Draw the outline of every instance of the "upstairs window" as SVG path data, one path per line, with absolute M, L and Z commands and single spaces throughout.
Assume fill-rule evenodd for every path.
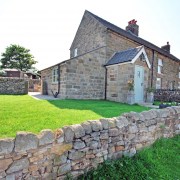
M 58 67 L 54 67 L 52 71 L 52 81 L 53 83 L 57 83 L 58 81 Z
M 77 50 L 77 48 L 75 48 L 74 51 L 74 57 L 76 57 L 78 53 Z
M 163 63 L 162 59 L 158 59 L 158 73 L 161 74 L 162 72 L 163 67 Z

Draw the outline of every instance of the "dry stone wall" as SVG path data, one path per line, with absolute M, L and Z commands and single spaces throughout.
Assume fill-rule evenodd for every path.
M 15 138 L 3 139 L 0 140 L 0 179 L 65 179 L 68 173 L 74 177 L 74 178 L 97 166 L 98 164 L 103 162 L 108 159 L 116 159 L 122 157 L 123 155 L 132 156 L 139 150 L 144 147 L 152 144 L 157 138 L 164 137 L 168 138 L 180 133 L 180 107 L 170 107 L 162 110 L 152 110 L 139 113 L 132 112 L 126 113 L 119 117 L 88 121 L 81 124 L 66 126 L 53 132 L 50 130 L 44 130 L 38 135 L 25 132 L 18 132 Z
M 27 94 L 28 92 L 28 80 L 16 78 L 2 78 L 1 76 L 0 81 L 0 94 Z

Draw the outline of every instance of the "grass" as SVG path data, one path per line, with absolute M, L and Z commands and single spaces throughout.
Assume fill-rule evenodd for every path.
M 106 101 L 90 100 L 36 100 L 31 97 L 27 95 L 18 96 L 12 95 L 0 95 L 0 137 L 14 137 L 17 131 L 27 131 L 35 133 L 39 132 L 43 129 L 52 129 L 52 130 L 68 125 L 77 124 L 87 120 L 93 120 L 98 119 L 102 117 L 106 117 L 107 118 L 117 116 L 125 112 L 133 111 L 140 112 L 144 110 L 148 110 L 148 108 L 136 105 L 130 105 L 113 102 Z
M 177 106 L 177 103 L 175 102 L 166 102 L 156 101 L 152 104 L 159 106 L 161 104 L 165 104 L 173 106 Z
M 149 148 L 144 149 L 132 158 L 124 157 L 118 160 L 114 161 L 108 161 L 98 166 L 97 170 L 89 172 L 84 176 L 82 176 L 78 179 L 85 180 L 105 180 L 109 179 L 114 180 L 166 180 L 176 180 L 180 179 L 180 135 L 170 139 L 161 139 L 157 141 Z

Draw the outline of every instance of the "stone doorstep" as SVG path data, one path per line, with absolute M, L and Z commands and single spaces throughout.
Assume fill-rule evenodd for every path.
M 159 109 L 159 106 L 154 105 L 151 103 L 143 102 L 145 103 L 137 103 L 141 106 L 150 107 L 150 108 Z

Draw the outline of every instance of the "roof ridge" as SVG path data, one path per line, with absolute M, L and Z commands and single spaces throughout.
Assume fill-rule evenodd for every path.
M 180 59 L 179 59 L 173 55 L 162 49 L 156 45 L 140 37 L 135 35 L 132 33 L 127 31 L 112 23 L 98 16 L 87 10 L 84 11 L 87 12 L 90 14 L 97 20 L 107 28 L 130 39 L 134 41 L 138 42 L 138 43 L 143 45 L 158 52 L 163 55 L 168 57 L 176 61 L 180 61 Z
M 115 52 L 117 53 L 121 52 L 125 52 L 129 51 L 133 49 L 137 49 L 141 50 L 143 47 L 143 45 L 139 46 L 138 46 L 134 48 L 130 48 L 125 50 L 117 51 Z

